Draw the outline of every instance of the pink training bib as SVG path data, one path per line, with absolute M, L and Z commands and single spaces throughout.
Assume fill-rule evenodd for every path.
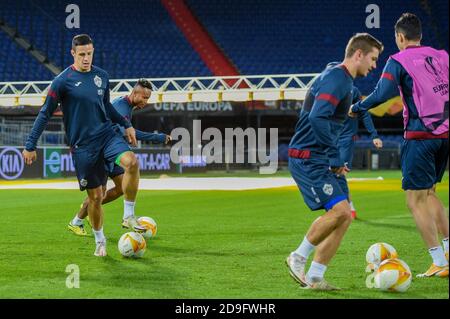
M 427 129 L 433 134 L 437 135 L 448 132 L 449 122 L 449 82 L 448 78 L 449 68 L 449 58 L 448 53 L 444 50 L 437 50 L 433 48 L 424 46 L 411 49 L 404 50 L 390 57 L 400 63 L 411 77 L 413 81 L 413 99 L 420 118 Z M 404 107 L 404 119 L 405 129 L 408 122 L 408 111 L 406 105 Z M 402 91 L 400 87 L 400 91 L 403 97 Z

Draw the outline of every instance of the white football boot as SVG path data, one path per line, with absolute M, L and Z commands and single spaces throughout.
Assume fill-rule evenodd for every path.
M 96 243 L 96 249 L 94 253 L 95 256 L 102 257 L 107 256 L 106 247 L 106 241 L 104 241 Z
M 306 262 L 307 260 L 299 255 L 293 252 L 287 257 L 286 261 L 286 265 L 288 266 L 291 277 L 296 281 L 303 287 L 309 286 L 306 280 L 305 271 Z

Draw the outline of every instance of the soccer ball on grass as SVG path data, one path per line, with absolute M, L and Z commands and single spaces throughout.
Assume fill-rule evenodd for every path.
M 128 232 L 123 234 L 119 240 L 118 245 L 118 249 L 122 256 L 127 257 L 138 258 L 142 257 L 146 249 L 146 242 L 143 236 L 136 232 Z
M 376 243 L 370 246 L 366 254 L 366 260 L 370 269 L 373 271 L 379 266 L 381 262 L 387 259 L 394 258 L 398 258 L 398 254 L 396 250 L 392 245 L 385 243 Z
M 403 261 L 399 259 L 395 258 L 390 258 L 392 259 L 387 259 L 380 263 L 379 267 L 375 270 L 375 278 L 374 276 L 375 287 L 383 291 L 387 291 L 404 292 L 408 289 L 411 283 L 412 279 L 412 274 L 410 269 L 408 265 Z
M 146 229 L 147 230 L 143 233 L 141 234 L 147 239 L 153 238 L 156 236 L 157 230 L 157 225 L 154 219 L 144 216 L 143 217 L 139 217 L 137 220 L 140 225 L 145 227 Z

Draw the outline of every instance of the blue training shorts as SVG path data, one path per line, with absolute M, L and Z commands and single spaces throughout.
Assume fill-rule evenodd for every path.
M 95 142 L 83 147 L 73 148 L 72 154 L 81 192 L 82 190 L 88 189 L 92 189 L 102 185 L 107 178 L 108 172 L 107 167 L 114 163 L 117 157 L 121 154 L 130 150 L 130 148 L 123 138 L 112 130 L 111 132 L 95 140 Z
M 448 147 L 449 147 L 448 139 L 429 139 L 425 140 L 404 140 L 401 150 L 402 182 L 402 188 L 405 190 L 423 190 L 432 188 L 433 185 L 441 181 L 445 171 L 448 161 L 449 151 Z
M 113 170 L 109 171 L 108 176 L 111 178 L 113 178 L 120 175 L 124 174 L 125 171 L 124 170 L 121 166 L 119 166 L 116 164 L 114 164 Z
M 107 176 L 106 174 L 102 185 L 105 186 L 106 186 L 108 178 L 108 177 L 112 179 L 113 178 L 117 176 L 122 175 L 125 173 L 124 169 L 120 166 L 116 164 L 115 163 L 111 163 L 108 165 L 105 164 L 105 169 L 107 172 Z
M 347 180 L 345 176 L 343 175 L 337 176 L 339 175 L 334 174 L 335 177 L 341 189 L 346 196 L 348 200 L 349 198 L 349 189 Z
M 348 196 L 342 189 L 336 175 L 331 172 L 329 168 L 329 164 L 328 160 L 320 159 L 302 159 L 289 157 L 289 169 L 302 195 L 307 206 L 313 211 L 323 209 L 328 210 L 332 209 L 334 205 L 344 200 L 348 200 Z

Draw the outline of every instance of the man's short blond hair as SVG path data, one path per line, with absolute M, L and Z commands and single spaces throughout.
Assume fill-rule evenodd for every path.
M 346 47 L 345 52 L 345 57 L 348 58 L 352 57 L 355 52 L 359 49 L 363 52 L 364 56 L 370 52 L 375 48 L 379 50 L 380 55 L 384 48 L 383 44 L 373 36 L 367 33 L 358 33 L 351 37 Z

